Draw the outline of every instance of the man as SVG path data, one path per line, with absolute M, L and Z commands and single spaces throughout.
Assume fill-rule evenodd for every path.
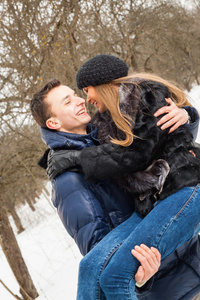
M 87 182 L 83 174 L 79 172 L 73 172 L 67 171 L 52 181 L 52 200 L 64 225 L 68 232 L 74 239 L 83 255 L 85 255 L 113 229 L 128 218 L 134 210 L 133 202 L 129 195 L 121 190 L 113 183 L 111 179 L 107 179 L 100 182 Z M 87 113 L 84 100 L 76 95 L 69 87 L 61 85 L 59 81 L 55 80 L 47 84 L 42 90 L 35 94 L 31 102 L 31 110 L 34 118 L 41 127 L 42 138 L 51 149 L 73 149 L 80 150 L 82 148 L 100 144 L 96 137 L 97 133 L 97 129 L 90 124 L 90 117 Z M 156 249 L 146 249 L 140 247 L 136 252 L 135 256 L 141 263 L 142 268 L 139 268 L 135 278 L 138 283 L 146 281 L 157 271 L 160 263 L 160 256 Z M 187 254 L 190 248 L 194 249 L 198 243 L 197 239 L 181 248 L 181 258 L 180 261 L 175 253 L 171 261 L 169 256 L 165 268 L 170 274 L 174 262 L 179 270 L 179 264 L 184 272 L 188 271 L 191 280 L 190 268 L 183 262 L 181 262 L 182 257 Z M 113 241 L 117 245 L 126 237 L 124 232 L 124 236 L 120 236 L 118 240 Z M 180 274 L 173 273 L 173 280 Z M 189 288 L 189 292 L 193 292 L 194 288 Z M 159 279 L 163 282 L 163 275 Z M 196 255 L 194 250 L 191 255 Z M 185 293 L 188 293 L 188 289 L 185 289 Z M 162 275 L 162 265 L 160 272 Z M 140 289 L 141 294 L 144 289 Z
M 74 239 L 83 255 L 85 255 L 107 234 L 115 227 L 128 218 L 134 210 L 133 202 L 130 196 L 119 188 L 110 180 L 106 180 L 96 183 L 90 183 L 85 181 L 83 173 L 67 172 L 62 175 L 52 182 L 53 190 L 52 200 L 64 225 L 68 232 Z M 84 147 L 101 144 L 96 137 L 97 133 L 97 129 L 90 124 L 88 124 L 91 119 L 87 112 L 85 105 L 85 100 L 77 96 L 73 90 L 66 86 L 61 85 L 59 81 L 55 80 L 45 86 L 39 93 L 35 94 L 31 102 L 31 110 L 34 117 L 37 122 L 41 127 L 42 138 L 50 148 L 68 148 L 80 149 Z M 149 266 L 145 266 L 147 273 L 145 281 L 157 271 L 160 263 L 160 255 L 155 248 L 156 254 L 158 259 Z M 154 254 L 151 250 L 146 251 L 140 249 L 138 258 L 142 261 L 142 257 L 152 255 L 154 258 Z M 144 276 L 140 271 L 141 276 Z

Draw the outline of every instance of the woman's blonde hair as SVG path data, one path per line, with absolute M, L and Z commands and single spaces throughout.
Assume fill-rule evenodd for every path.
M 115 139 L 111 137 L 111 142 L 122 146 L 126 147 L 132 144 L 134 137 L 132 131 L 133 127 L 132 125 L 133 123 L 130 117 L 121 113 L 119 105 L 119 94 L 118 89 L 119 85 L 125 83 L 129 83 L 133 84 L 137 86 L 139 82 L 143 81 L 143 79 L 158 82 L 163 84 L 169 88 L 171 95 L 172 99 L 176 104 L 179 108 L 185 105 L 191 106 L 188 100 L 188 96 L 176 86 L 168 81 L 163 79 L 156 75 L 145 73 L 134 73 L 134 74 L 121 78 L 114 80 L 111 83 L 99 85 L 94 87 L 97 93 L 98 93 L 107 109 L 110 113 L 113 120 L 115 124 L 125 135 L 125 139 L 121 140 Z

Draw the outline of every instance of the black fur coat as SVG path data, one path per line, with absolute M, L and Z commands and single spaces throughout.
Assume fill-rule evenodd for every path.
M 192 134 L 182 126 L 172 133 L 168 134 L 168 130 L 161 130 L 156 124 L 159 118 L 155 118 L 153 114 L 160 108 L 167 104 L 165 98 L 171 97 L 168 88 L 159 83 L 147 81 L 143 81 L 136 87 L 132 84 L 121 85 L 119 90 L 120 98 L 120 108 L 123 113 L 129 115 L 133 121 L 133 132 L 135 136 L 134 140 L 131 146 L 127 147 L 123 147 L 110 143 L 110 136 L 114 138 L 124 138 L 123 133 L 117 128 L 108 111 L 102 114 L 97 113 L 92 121 L 98 128 L 98 138 L 104 143 L 109 143 L 99 146 L 86 148 L 81 151 L 81 165 L 85 174 L 88 179 L 99 179 L 108 176 L 114 177 L 121 186 L 134 194 L 138 211 L 144 216 L 152 209 L 155 195 L 159 189 L 152 190 L 151 185 L 151 196 L 144 199 L 139 197 L 139 193 L 135 193 L 141 190 L 143 194 L 143 188 L 148 190 L 148 181 L 155 172 L 157 172 L 156 177 L 159 181 L 159 172 L 165 172 L 163 178 L 167 177 L 157 196 L 161 200 L 174 193 L 183 187 L 194 185 L 200 183 L 200 156 L 199 149 L 194 147 Z M 162 166 L 165 161 L 169 164 Z M 170 170 L 166 170 L 169 165 Z M 153 167 L 148 168 L 151 164 Z M 152 185 L 151 179 L 149 184 Z

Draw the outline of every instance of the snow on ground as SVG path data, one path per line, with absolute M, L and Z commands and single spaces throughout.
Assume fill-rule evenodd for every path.
M 57 215 L 56 211 L 50 202 L 49 196 L 42 194 L 36 205 L 36 211 L 32 212 L 27 204 L 19 209 L 19 215 L 26 230 L 19 235 L 16 236 L 21 249 L 22 253 L 34 283 L 39 293 L 37 300 L 75 300 L 77 287 L 78 267 L 79 262 L 82 257 L 77 247 L 72 239 L 67 233 Z M 1 249 L 0 250 L 0 280 L 2 280 L 14 294 L 20 296 L 19 291 L 19 287 L 11 270 Z M 192 105 L 193 105 L 200 111 L 200 86 L 195 86 L 189 94 L 193 99 Z M 0 282 L 0 300 L 13 300 L 14 298 Z M 199 129 L 197 140 L 200 144 L 200 131 Z M 16 233 L 16 229 L 11 218 L 11 222 L 14 230 Z M 49 182 L 46 189 L 51 190 L 50 183 Z
M 31 276 L 40 296 L 36 300 L 75 300 L 77 287 L 78 265 L 81 258 L 82 257 L 77 247 L 72 239 L 67 233 L 57 215 L 56 211 L 44 195 L 42 195 L 35 206 L 37 210 L 33 213 L 27 205 L 23 206 L 19 211 L 19 214 L 22 218 L 23 226 L 27 229 L 19 235 L 17 235 L 17 239 Z M 18 285 L 12 273 L 1 249 L 0 250 L 0 278 L 14 294 L 20 296 Z M 0 284 L 0 300 L 14 300 L 13 296 Z M 46 187 L 50 190 L 50 184 Z M 14 223 L 12 228 L 16 230 Z

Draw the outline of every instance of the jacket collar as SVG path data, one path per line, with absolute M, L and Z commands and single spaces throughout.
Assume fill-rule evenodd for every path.
M 44 128 L 41 127 L 41 136 L 43 141 L 52 149 L 58 148 L 75 149 L 79 150 L 86 147 L 100 144 L 100 142 L 97 138 L 97 134 L 98 130 L 96 127 L 89 123 L 87 129 L 87 134 L 83 135 L 76 134 L 64 132 L 55 131 Z

